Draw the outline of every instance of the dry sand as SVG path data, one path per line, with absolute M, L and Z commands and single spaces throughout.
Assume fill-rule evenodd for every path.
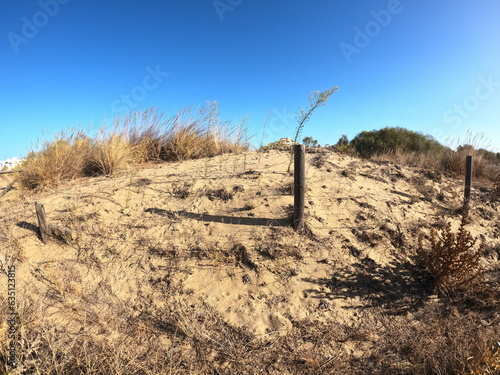
M 322 154 L 307 154 L 306 222 L 308 234 L 300 237 L 289 226 L 293 202 L 292 189 L 293 178 L 286 173 L 289 153 L 272 151 L 261 154 L 224 155 L 209 159 L 154 165 L 147 169 L 132 170 L 120 176 L 83 179 L 66 183 L 51 191 L 25 195 L 17 189 L 0 198 L 3 231 L 0 257 L 5 265 L 16 256 L 18 302 L 33 300 L 42 313 L 37 319 L 53 322 L 76 332 L 84 327 L 96 334 L 104 332 L 108 321 L 117 317 L 143 295 L 151 296 L 151 303 L 162 307 L 161 291 L 176 289 L 176 298 L 192 307 L 210 306 L 227 324 L 244 329 L 263 340 L 288 333 L 296 321 L 357 323 L 365 308 L 376 305 L 396 315 L 410 314 L 415 303 L 415 292 L 406 288 L 410 276 L 402 265 L 414 259 L 417 237 L 449 220 L 456 230 L 461 219 L 455 210 L 461 205 L 463 187 L 461 181 L 444 178 L 432 180 L 421 171 L 388 163 L 362 160 L 329 152 Z M 474 187 L 472 221 L 468 228 L 474 236 L 481 236 L 491 245 L 499 245 L 498 207 L 496 203 L 486 202 L 478 189 Z M 43 246 L 36 234 L 37 224 L 34 201 L 43 202 L 49 222 L 71 228 L 77 236 L 76 240 L 66 244 L 53 240 Z M 366 284 L 380 291 L 380 299 L 369 289 Z M 353 352 L 360 349 L 346 343 L 346 350 Z M 390 299 L 391 294 L 400 293 L 401 297 Z

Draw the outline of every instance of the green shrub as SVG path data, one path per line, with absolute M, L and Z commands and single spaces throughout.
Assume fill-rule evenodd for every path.
M 357 135 L 351 142 L 358 154 L 362 157 L 366 158 L 385 153 L 395 153 L 401 150 L 405 152 L 418 152 L 435 153 L 437 156 L 445 148 L 431 137 L 402 128 L 398 127 L 387 127 L 376 131 L 364 131 Z
M 343 154 L 354 156 L 357 154 L 356 150 L 353 144 L 349 142 L 349 140 L 347 136 L 346 135 L 342 135 L 334 146 L 334 151 Z

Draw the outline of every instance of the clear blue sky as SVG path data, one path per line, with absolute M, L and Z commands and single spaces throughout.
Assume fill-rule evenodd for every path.
M 13 156 L 23 156 L 36 139 L 80 124 L 85 127 L 102 123 L 104 118 L 110 119 L 121 111 L 155 106 L 171 113 L 185 106 L 202 106 L 207 100 L 219 102 L 222 118 L 234 122 L 249 115 L 249 133 L 255 135 L 254 143 L 259 144 L 266 112 L 270 111 L 265 142 L 292 135 L 296 125 L 293 115 L 300 105 L 305 106 L 310 92 L 337 85 L 339 90 L 325 107 L 318 109 L 302 134 L 318 139 L 321 144 L 334 144 L 343 133 L 351 138 L 361 131 L 396 125 L 433 135 L 439 140 L 463 138 L 468 128 L 474 134 L 483 132 L 494 150 L 500 151 L 500 31 L 498 27 L 499 0 L 418 0 L 325 1 L 219 0 L 126 0 L 5 0 L 0 3 L 0 160 Z

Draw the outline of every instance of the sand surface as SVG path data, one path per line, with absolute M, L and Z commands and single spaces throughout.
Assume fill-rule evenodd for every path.
M 289 227 L 293 203 L 293 177 L 287 173 L 289 153 L 272 151 L 261 154 L 224 155 L 209 159 L 154 165 L 149 168 L 132 170 L 120 176 L 91 178 L 68 182 L 53 190 L 27 195 L 17 188 L 0 198 L 2 217 L 2 240 L 0 258 L 5 265 L 16 259 L 18 300 L 21 308 L 29 302 L 45 312 L 37 319 L 52 321 L 76 332 L 85 327 L 98 334 L 104 330 L 108 321 L 114 319 L 145 294 L 159 307 L 168 302 L 160 296 L 175 289 L 176 298 L 189 306 L 210 307 L 228 324 L 244 328 L 262 340 L 287 333 L 296 321 L 357 323 L 366 307 L 375 303 L 392 314 L 408 315 L 415 302 L 407 280 L 410 276 L 402 265 L 414 259 L 418 235 L 428 236 L 430 228 L 442 226 L 447 219 L 455 230 L 461 221 L 455 210 L 461 206 L 463 187 L 461 181 L 442 177 L 431 179 L 422 171 L 389 163 L 366 161 L 333 153 L 307 154 L 306 220 L 307 234 L 300 236 Z M 480 236 L 491 244 L 499 244 L 498 207 L 494 203 L 482 201 L 481 191 L 474 187 L 472 220 L 468 228 L 474 236 Z M 35 201 L 43 203 L 50 223 L 70 228 L 76 239 L 68 243 L 52 240 L 44 246 L 36 234 L 38 225 L 34 207 Z M 390 299 L 391 294 L 400 293 L 401 298 Z M 379 301 L 375 290 L 384 295 Z

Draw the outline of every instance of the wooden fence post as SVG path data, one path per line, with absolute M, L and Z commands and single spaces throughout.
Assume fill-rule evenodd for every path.
M 54 225 L 47 222 L 46 217 L 44 206 L 42 203 L 35 202 L 35 207 L 37 215 L 41 239 L 44 244 L 46 243 L 49 237 L 55 238 L 65 243 L 69 243 L 73 241 L 77 238 L 77 233 L 69 228 L 63 226 L 58 224 Z
M 6 174 L 19 173 L 23 171 L 19 170 L 11 170 L 9 171 L 0 171 L 0 174 Z
M 466 159 L 465 181 L 464 198 L 464 205 L 463 207 L 464 211 L 468 211 L 470 206 L 471 185 L 472 181 L 472 156 L 467 156 Z
M 293 226 L 298 233 L 302 233 L 304 229 L 304 218 L 305 196 L 305 145 L 295 145 L 294 148 L 294 205 Z
M 41 239 L 44 244 L 47 242 L 47 238 L 48 228 L 45 214 L 44 205 L 41 203 L 35 202 L 35 207 L 37 215 L 40 233 Z

